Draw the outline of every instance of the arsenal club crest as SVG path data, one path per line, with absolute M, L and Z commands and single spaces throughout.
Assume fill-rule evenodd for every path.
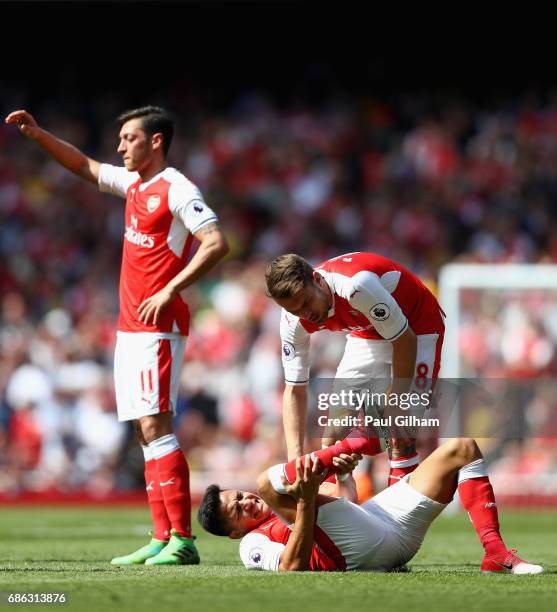
M 160 205 L 161 199 L 159 195 L 153 195 L 148 198 L 147 203 L 147 209 L 149 213 L 151 213 L 155 211 L 159 206 Z

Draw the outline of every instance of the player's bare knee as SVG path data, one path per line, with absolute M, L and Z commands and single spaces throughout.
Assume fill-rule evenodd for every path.
M 139 427 L 144 439 L 148 444 L 163 436 L 173 433 L 172 421 L 172 417 L 171 413 L 164 413 L 162 414 L 152 415 L 141 417 L 139 420 Z
M 155 422 L 145 420 L 140 422 L 140 430 L 143 437 L 146 442 L 150 443 L 159 437 L 157 428 Z
M 464 465 L 474 460 L 478 454 L 478 448 L 475 442 L 472 438 L 455 438 L 450 440 L 446 444 L 446 449 L 450 456 L 456 459 Z
M 476 459 L 478 454 L 478 448 L 475 441 L 471 438 L 459 438 L 459 451 L 458 455 L 465 464 L 469 463 Z
M 159 423 L 154 420 L 149 420 L 141 423 L 141 430 L 144 438 L 149 444 L 155 440 L 172 432 L 173 431 L 168 432 L 165 428 L 161 427 Z
M 143 433 L 140 422 L 136 420 L 137 421 L 133 421 L 133 424 L 138 442 L 142 445 L 146 445 L 147 443 L 143 434 Z

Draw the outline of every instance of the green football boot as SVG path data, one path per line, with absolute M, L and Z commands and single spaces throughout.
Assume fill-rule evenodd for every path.
M 167 545 L 155 556 L 150 557 L 145 561 L 145 565 L 196 565 L 200 563 L 200 559 L 199 554 L 194 544 L 195 536 L 188 538 L 180 536 L 172 529 L 170 539 Z
M 144 564 L 149 559 L 157 555 L 167 546 L 168 542 L 163 540 L 152 538 L 150 542 L 136 551 L 125 556 L 116 557 L 111 560 L 111 564 L 120 566 L 129 565 Z

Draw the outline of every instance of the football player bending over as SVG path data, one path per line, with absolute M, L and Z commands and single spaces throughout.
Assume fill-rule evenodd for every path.
M 473 438 L 457 438 L 447 441 L 432 453 L 415 471 L 360 506 L 356 504 L 355 482 L 351 476 L 336 485 L 335 497 L 320 494 L 319 489 L 324 478 L 332 473 L 349 473 L 363 454 L 374 455 L 383 450 L 379 441 L 356 431 L 335 445 L 283 464 L 274 465 L 260 475 L 257 482 L 258 494 L 237 490 L 221 489 L 215 484 L 206 489 L 198 514 L 199 522 L 210 533 L 240 540 L 240 556 L 246 568 L 276 571 L 330 571 L 361 570 L 391 571 L 405 564 L 416 555 L 430 525 L 452 499 L 457 489 L 462 503 L 468 513 L 485 551 L 481 572 L 506 572 L 514 574 L 538 574 L 544 571 L 542 566 L 528 563 L 507 548 L 500 534 L 497 506 L 481 452 Z

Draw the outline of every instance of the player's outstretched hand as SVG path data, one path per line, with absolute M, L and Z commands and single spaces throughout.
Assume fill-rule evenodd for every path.
M 147 325 L 155 325 L 158 323 L 162 309 L 169 305 L 173 300 L 176 294 L 170 289 L 165 287 L 157 293 L 143 301 L 137 309 L 139 321 Z
M 326 476 L 326 472 L 323 468 L 318 457 L 312 462 L 310 455 L 304 456 L 304 465 L 302 468 L 302 457 L 296 458 L 296 481 L 290 485 L 283 477 L 283 485 L 286 492 L 297 500 L 311 501 L 316 498 L 320 486 Z
M 39 128 L 37 123 L 31 114 L 24 110 L 17 110 L 10 113 L 5 119 L 5 124 L 12 124 L 17 126 L 22 134 L 30 138 L 34 138 L 39 130 Z

